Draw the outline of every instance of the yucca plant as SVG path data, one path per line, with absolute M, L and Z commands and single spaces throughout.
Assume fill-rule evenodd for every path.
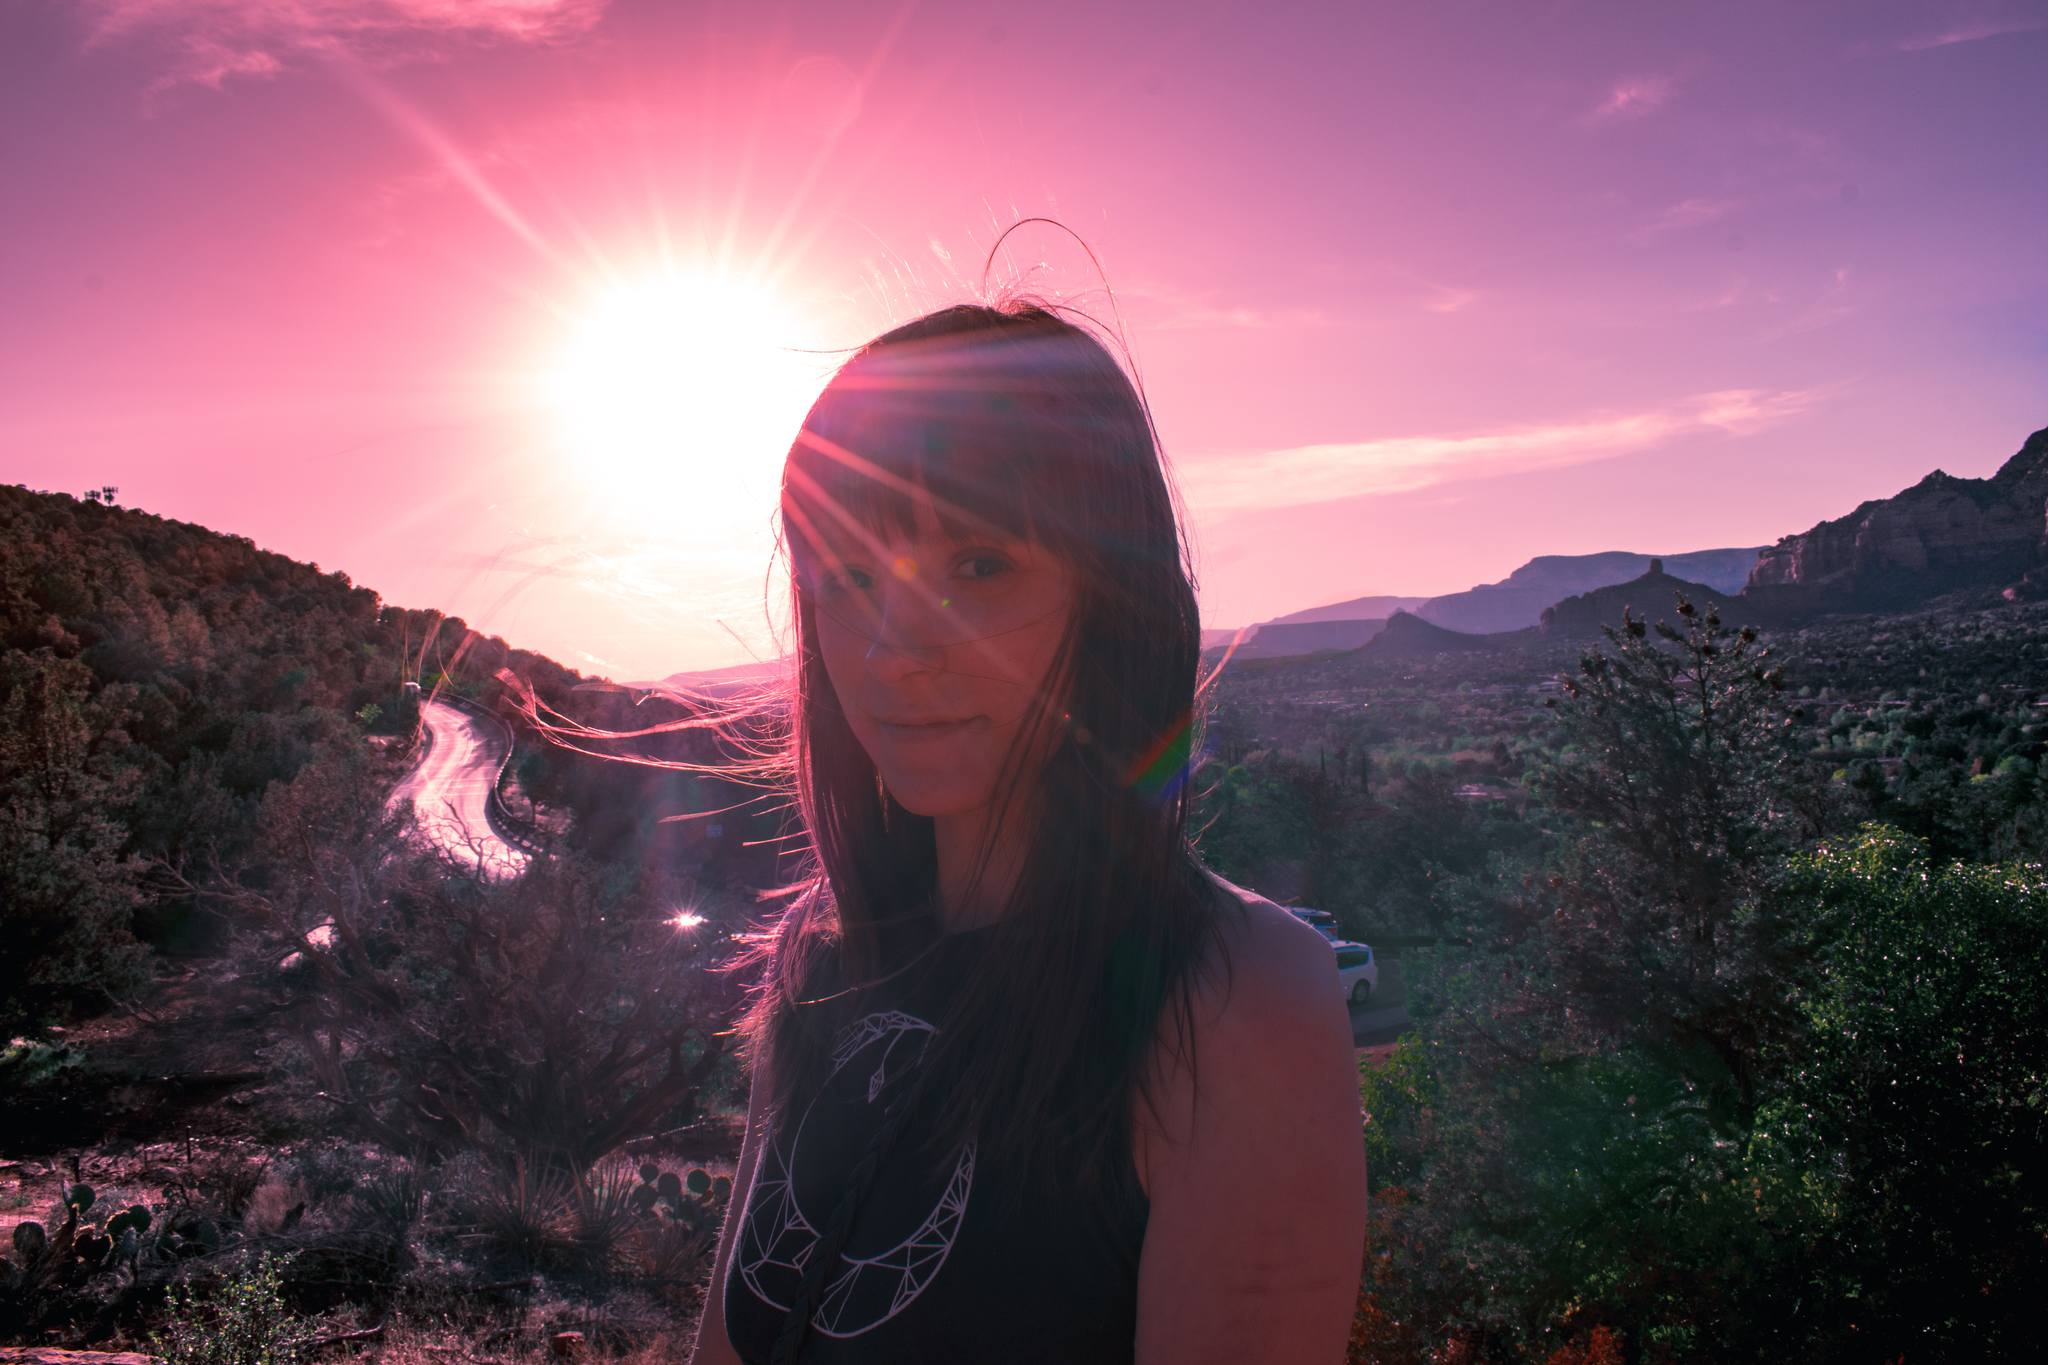
M 588 1274 L 605 1274 L 622 1267 L 639 1215 L 634 1201 L 638 1182 L 631 1163 L 610 1161 L 599 1164 L 574 1184 L 573 1219 L 576 1269 Z
M 510 1168 L 483 1184 L 476 1207 L 477 1231 L 491 1249 L 531 1269 L 560 1261 L 568 1243 L 561 1226 L 574 1196 L 570 1181 L 555 1171 L 533 1169 L 522 1159 L 515 1159 Z

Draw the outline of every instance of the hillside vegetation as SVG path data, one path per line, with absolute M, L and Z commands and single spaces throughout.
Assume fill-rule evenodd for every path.
M 0 1019 L 11 1042 L 0 1053 L 0 1340 L 201 1347 L 228 1304 L 258 1315 L 272 1344 L 525 1361 L 557 1348 L 674 1357 L 691 1333 L 738 1143 L 743 1090 L 727 1045 L 739 984 L 718 968 L 788 867 L 790 815 L 772 795 L 732 780 L 596 755 L 708 764 L 730 755 L 688 706 L 601 683 L 235 538 L 128 510 L 0 488 Z M 1600 635 L 1459 636 L 1404 613 L 1361 650 L 1232 664 L 1215 690 L 1193 775 L 1201 853 L 1223 873 L 1281 899 L 1325 907 L 1405 979 L 1410 1030 L 1389 1055 L 1360 1054 L 1374 1220 L 1353 1338 L 1353 1361 L 1575 1362 L 2002 1358 L 2030 1340 L 2032 1287 L 2048 1277 L 2048 1141 L 2040 1122 L 2048 1042 L 2038 946 L 2048 934 L 2048 605 L 1983 586 L 1894 613 L 1771 628 L 1657 576 L 1595 595 Z M 506 784 L 509 805 L 541 816 L 545 855 L 501 884 L 420 841 L 386 797 L 417 742 L 407 678 L 515 714 L 514 694 L 594 753 L 521 739 Z

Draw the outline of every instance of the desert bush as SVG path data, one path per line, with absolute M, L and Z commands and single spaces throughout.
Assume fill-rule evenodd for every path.
M 253 1236 L 271 1236 L 287 1230 L 302 1218 L 309 1204 L 308 1191 L 298 1180 L 288 1177 L 272 1166 L 251 1196 L 242 1218 L 243 1231 Z
M 298 1365 L 307 1358 L 314 1334 L 309 1323 L 289 1309 L 284 1294 L 286 1260 L 266 1256 L 214 1286 L 174 1285 L 168 1293 L 159 1326 L 151 1337 L 151 1349 L 172 1365 Z
M 1778 1062 L 1782 1081 L 1751 1140 L 1760 1174 L 1754 1193 L 1758 1213 L 1779 1223 L 1795 1249 L 1782 1297 L 1795 1297 L 1819 1333 L 1860 1345 L 1864 1359 L 1904 1352 L 1936 1359 L 2017 1359 L 2035 1336 L 2034 1301 L 2048 1274 L 2048 1092 L 2048 998 L 2042 991 L 2042 944 L 2048 940 L 2048 873 L 2038 864 L 1935 864 L 1924 842 L 1875 824 L 1795 860 L 1785 891 L 1809 922 L 1820 966 L 1793 998 L 1807 1029 Z
M 141 989 L 147 981 L 147 956 L 131 932 L 144 864 L 131 851 L 118 811 L 141 790 L 141 773 L 109 758 L 120 717 L 92 696 L 92 672 L 77 660 L 53 658 L 47 652 L 0 652 L 0 942 L 0 1040 L 39 1029 L 81 1010 L 92 1013 Z
M 516 881 L 497 883 L 446 854 L 418 850 L 361 764 L 316 764 L 268 792 L 261 824 L 273 853 L 260 879 L 220 880 L 209 894 L 245 926 L 247 973 L 261 977 L 287 952 L 300 952 L 304 981 L 290 992 L 286 1016 L 297 1046 L 281 1062 L 287 1087 L 343 1130 L 429 1162 L 474 1149 L 501 1166 L 552 1164 L 566 1173 L 583 1172 L 630 1138 L 688 1123 L 730 1083 L 732 1070 L 719 1031 L 737 1005 L 738 983 L 710 968 L 714 950 L 674 923 L 674 907 L 633 881 L 569 855 L 538 859 Z M 332 945 L 316 948 L 306 935 L 323 922 L 332 925 Z
M 1551 868 L 1516 887 L 1469 885 L 1453 941 L 1417 960 L 1410 1005 L 1419 1027 L 1394 1069 L 1366 1077 L 1369 1104 L 1385 1112 L 1373 1141 L 1385 1256 L 1368 1279 L 1379 1335 L 1455 1350 L 1474 1362 L 1594 1356 L 1618 1347 L 1679 1360 L 1800 1354 L 1813 1340 L 1795 1320 L 1763 1310 L 1796 1247 L 1755 1205 L 1760 1160 L 1748 1140 L 1777 1080 L 1773 1060 L 1803 1028 L 1789 1000 L 1812 962 L 1795 906 L 1776 892 L 1783 860 L 1827 813 L 1801 755 L 1786 739 L 1790 707 L 1757 633 L 1725 627 L 1714 612 L 1679 602 L 1674 626 L 1626 618 L 1566 681 L 1554 757 L 1537 765 L 1533 784 L 1561 838 Z
M 165 1186 L 165 1198 L 174 1206 L 202 1209 L 225 1221 L 241 1221 L 255 1194 L 266 1178 L 270 1164 L 267 1156 L 228 1149 L 208 1153 L 186 1164 Z
M 1374 1189 L 1404 1184 L 1412 1175 L 1410 1155 L 1414 1149 L 1413 1138 L 1429 1101 L 1430 1086 L 1423 1047 L 1412 1035 L 1401 1040 L 1382 1060 L 1362 1056 L 1358 1063 L 1360 1096 L 1369 1173 Z

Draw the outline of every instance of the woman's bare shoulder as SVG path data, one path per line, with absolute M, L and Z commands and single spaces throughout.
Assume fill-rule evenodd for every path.
M 1135 1151 L 1142 1182 L 1149 1196 L 1157 1163 L 1185 1155 L 1173 1152 L 1194 1131 L 1197 1086 L 1213 1098 L 1230 1088 L 1230 1075 L 1249 1073 L 1275 1080 L 1302 1063 L 1301 1038 L 1329 1033 L 1332 1017 L 1345 1018 L 1332 951 L 1320 934 L 1268 898 L 1205 870 L 1216 892 L 1217 933 L 1210 935 L 1202 967 L 1190 980 L 1189 1013 L 1183 1020 L 1172 1011 L 1163 1013 L 1153 1056 L 1160 1083 L 1153 1106 L 1136 1106 Z M 1348 1045 L 1348 1017 L 1342 1028 Z
M 1203 869 L 1219 893 L 1219 922 L 1213 948 L 1228 957 L 1228 977 L 1251 972 L 1254 985 L 1265 990 L 1290 988 L 1308 977 L 1327 978 L 1333 970 L 1328 941 L 1312 927 L 1264 895 L 1234 883 L 1211 870 Z M 1207 982 L 1215 983 L 1217 973 L 1204 973 Z M 1211 983 L 1204 988 L 1213 993 L 1217 986 Z M 1232 994 L 1226 987 L 1222 1004 Z
M 1226 916 L 1220 939 L 1237 953 L 1227 986 L 1204 983 L 1211 1007 L 1196 1011 L 1197 1082 L 1185 1067 L 1171 1072 L 1159 1130 L 1146 1132 L 1147 1233 L 1140 1265 L 1137 1361 L 1335 1360 L 1341 1353 L 1356 1296 L 1365 1221 L 1366 1185 L 1354 1048 L 1332 951 L 1321 935 L 1269 899 L 1218 879 L 1244 913 Z
M 1164 1071 L 1173 1071 L 1172 1061 L 1186 1062 L 1190 1044 L 1198 1060 L 1204 1052 L 1218 1047 L 1267 1052 L 1285 1035 L 1302 1027 L 1321 1027 L 1327 1013 L 1343 1013 L 1332 950 L 1324 936 L 1270 899 L 1203 868 L 1216 893 L 1214 933 L 1209 935 L 1189 984 L 1189 1013 L 1182 1021 L 1163 1016 L 1160 1036 L 1156 1041 Z

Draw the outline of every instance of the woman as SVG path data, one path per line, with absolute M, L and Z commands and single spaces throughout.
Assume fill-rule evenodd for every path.
M 797 674 L 790 760 L 812 850 L 799 893 L 757 952 L 762 979 L 739 1029 L 752 1083 L 747 1125 L 694 1358 L 698 1365 L 777 1362 L 1335 1362 L 1342 1359 L 1362 1264 L 1366 1190 L 1353 1046 L 1327 942 L 1278 907 L 1205 871 L 1185 832 L 1200 643 L 1196 604 L 1162 460 L 1143 399 L 1094 336 L 1037 305 L 949 307 L 886 333 L 846 362 L 809 413 L 785 463 L 780 523 L 793 581 Z

